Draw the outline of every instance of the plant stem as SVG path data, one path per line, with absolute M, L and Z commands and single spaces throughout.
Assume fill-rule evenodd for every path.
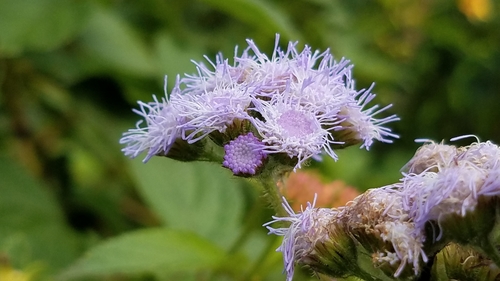
M 277 180 L 270 176 L 260 176 L 258 180 L 264 191 L 264 196 L 267 200 L 269 205 L 273 208 L 275 212 L 278 217 L 285 217 L 290 215 L 286 211 L 282 205 L 285 199 L 283 197 L 277 186 Z

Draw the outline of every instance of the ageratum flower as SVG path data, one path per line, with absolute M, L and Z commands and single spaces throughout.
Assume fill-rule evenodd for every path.
M 391 106 L 378 110 L 377 106 L 367 109 L 363 109 L 375 96 L 369 90 L 356 91 L 351 74 L 352 65 L 346 59 L 334 60 L 328 49 L 324 52 L 312 51 L 308 45 L 298 52 L 297 42 L 290 42 L 283 51 L 279 46 L 278 35 L 273 52 L 270 58 L 261 52 L 253 41 L 247 40 L 248 46 L 239 56 L 236 48 L 233 65 L 219 53 L 213 62 L 207 58 L 208 64 L 196 63 L 197 73 L 178 78 L 171 94 L 161 102 L 147 103 L 139 102 L 141 110 L 134 111 L 147 121 L 144 127 L 138 127 L 124 134 L 120 142 L 126 146 L 123 150 L 127 156 L 135 157 L 143 151 L 148 151 L 145 161 L 156 155 L 169 156 L 169 149 L 179 140 L 191 145 L 206 139 L 212 140 L 221 152 L 229 141 L 250 132 L 265 145 L 262 151 L 272 157 L 287 157 L 292 160 L 268 162 L 273 163 L 284 163 L 298 169 L 308 159 L 320 159 L 324 153 L 337 160 L 334 149 L 360 143 L 368 149 L 375 139 L 386 143 L 398 137 L 382 125 L 400 119 L 393 115 L 379 120 L 374 117 Z M 223 153 L 214 151 L 214 145 L 199 145 L 215 155 Z M 181 151 L 176 146 L 176 156 L 182 155 Z M 215 161 L 219 156 L 205 158 Z M 205 157 L 208 153 L 199 153 Z M 183 159 L 189 161 L 197 159 Z
M 295 213 L 285 201 L 283 205 L 288 213 L 289 217 L 273 217 L 274 220 L 265 224 L 271 234 L 284 236 L 282 245 L 276 250 L 282 252 L 287 280 L 291 280 L 296 264 L 308 267 L 316 272 L 326 274 L 332 277 L 342 277 L 354 276 L 364 279 L 372 275 L 360 266 L 367 262 L 373 263 L 373 273 L 384 274 L 398 278 L 419 275 L 421 268 L 421 263 L 429 261 L 422 245 L 425 240 L 424 231 L 416 228 L 408 214 L 402 207 L 402 199 L 401 194 L 393 185 L 381 188 L 372 189 L 354 199 L 349 205 L 335 209 L 319 208 L 314 208 L 314 202 L 299 213 Z M 269 226 L 278 223 L 289 223 L 288 227 L 274 228 Z M 358 246 L 365 250 L 357 249 Z
M 122 150 L 126 156 L 133 158 L 137 157 L 142 151 L 148 151 L 146 156 L 143 162 L 147 162 L 152 157 L 156 155 L 166 155 L 174 143 L 176 139 L 180 137 L 181 133 L 178 126 L 181 122 L 181 118 L 175 108 L 163 97 L 160 102 L 154 95 L 153 98 L 154 102 L 146 103 L 139 101 L 140 110 L 134 109 L 133 111 L 145 119 L 137 122 L 135 129 L 131 129 L 123 135 L 119 143 L 127 145 Z M 172 92 L 172 96 L 176 96 L 180 91 L 177 86 Z M 145 126 L 142 126 L 144 122 L 145 120 Z
M 345 142 L 344 146 L 362 143 L 361 148 L 365 148 L 368 150 L 375 140 L 387 143 L 393 143 L 392 138 L 398 138 L 398 135 L 394 134 L 389 128 L 382 126 L 388 123 L 400 120 L 395 114 L 378 120 L 375 116 L 392 107 L 392 103 L 380 109 L 378 104 L 366 109 L 365 107 L 376 97 L 371 91 L 374 85 L 367 89 L 356 91 L 354 86 L 355 82 L 351 77 L 351 73 L 346 73 L 346 85 L 344 90 L 351 102 L 341 108 L 338 115 L 342 122 L 339 127 L 335 128 L 336 131 L 335 136 Z
M 332 274 L 334 270 L 337 275 L 343 275 L 347 276 L 346 272 L 349 269 L 341 265 L 356 263 L 356 251 L 352 241 L 347 234 L 341 235 L 335 224 L 335 218 L 338 213 L 335 209 L 321 208 L 315 208 L 316 195 L 312 204 L 308 203 L 306 208 L 299 213 L 295 213 L 284 197 L 283 199 L 283 206 L 289 215 L 289 217 L 273 217 L 273 220 L 263 225 L 269 230 L 269 234 L 284 236 L 282 244 L 277 250 L 283 253 L 284 271 L 287 275 L 287 281 L 291 281 L 293 277 L 296 264 L 306 265 L 317 272 Z M 273 228 L 269 225 L 278 223 L 289 223 L 288 227 Z
M 500 274 L 500 268 L 486 256 L 472 247 L 453 243 L 450 243 L 437 254 L 435 264 L 445 265 L 442 270 L 436 270 L 433 279 L 438 280 L 496 280 Z
M 256 118 L 251 121 L 254 125 L 262 138 L 262 142 L 266 144 L 264 151 L 268 153 L 284 153 L 291 158 L 296 156 L 297 160 L 296 168 L 300 168 L 302 163 L 309 158 L 318 156 L 325 152 L 336 161 L 337 157 L 331 146 L 333 144 L 338 144 L 338 141 L 334 141 L 330 132 L 335 126 L 336 114 L 323 112 L 313 105 L 303 105 L 297 102 L 290 90 L 285 90 L 284 94 L 274 96 L 268 101 L 258 99 L 254 103 L 255 109 L 263 118 Z
M 419 228 L 423 228 L 426 222 L 435 221 L 439 224 L 444 219 L 453 214 L 463 217 L 476 210 L 481 197 L 490 198 L 500 196 L 500 148 L 490 142 L 482 143 L 478 142 L 466 147 L 452 149 L 444 145 L 435 146 L 433 152 L 439 161 L 429 161 L 428 153 L 417 153 L 409 163 L 432 163 L 440 169 L 431 170 L 432 166 L 418 173 L 408 173 L 403 177 L 401 190 L 404 195 L 404 206 Z M 440 233 L 435 239 L 440 240 L 443 233 Z
M 196 142 L 204 138 L 212 132 L 217 131 L 222 133 L 237 120 L 253 119 L 248 115 L 248 110 L 252 102 L 253 98 L 246 87 L 241 87 L 236 84 L 228 85 L 220 84 L 216 84 L 214 88 L 209 91 L 207 90 L 198 94 L 185 94 L 174 99 L 171 99 L 172 106 L 177 109 L 178 114 L 185 122 L 179 124 L 179 128 L 182 133 L 182 138 L 190 143 Z
M 456 156 L 458 152 L 456 147 L 452 145 L 448 145 L 441 143 L 437 143 L 430 141 L 426 140 L 426 143 L 420 147 L 412 158 L 403 168 L 403 170 L 409 173 L 413 173 L 417 174 L 421 173 L 425 171 L 431 171 L 436 172 L 442 169 L 451 165 L 453 160 Z

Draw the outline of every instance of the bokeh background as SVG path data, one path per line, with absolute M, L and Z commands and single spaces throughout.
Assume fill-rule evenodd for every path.
M 275 252 L 281 238 L 267 236 L 262 224 L 270 220 L 272 215 L 254 182 L 235 178 L 217 165 L 177 163 L 166 158 L 154 159 L 146 164 L 123 157 L 118 142 L 122 132 L 133 127 L 138 119 L 132 112 L 137 100 L 150 101 L 153 95 L 163 96 L 164 74 L 172 86 L 176 74 L 195 73 L 193 61 L 203 61 L 205 55 L 212 60 L 218 51 L 231 59 L 236 45 L 244 50 L 247 38 L 253 39 L 261 50 L 271 54 L 276 33 L 280 34 L 282 47 L 290 40 L 322 50 L 330 48 L 336 58 L 347 57 L 353 64 L 358 89 L 369 87 L 375 81 L 376 103 L 395 105 L 387 113 L 400 115 L 402 121 L 388 125 L 401 137 L 392 144 L 377 143 L 368 152 L 354 147 L 339 152 L 340 161 L 326 160 L 307 167 L 326 189 L 352 187 L 359 191 L 396 182 L 400 176 L 399 170 L 417 149 L 416 137 L 439 141 L 462 135 L 473 134 L 484 140 L 500 143 L 500 2 L 492 0 L 423 1 L 359 0 L 185 0 L 0 0 L 0 280 L 283 280 L 281 255 Z M 307 270 L 298 270 L 296 280 L 316 280 Z M 312 200 L 312 192 L 297 192 L 295 202 Z M 312 181 L 302 179 L 295 185 L 305 186 Z M 466 144 L 475 140 L 470 138 L 456 143 Z

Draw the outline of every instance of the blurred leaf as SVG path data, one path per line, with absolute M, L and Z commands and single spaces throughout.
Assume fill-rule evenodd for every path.
M 0 189 L 2 193 L 0 197 L 0 252 L 5 252 L 11 263 L 18 267 L 24 267 L 35 262 L 41 262 L 47 272 L 52 272 L 69 264 L 78 254 L 78 246 L 76 238 L 64 224 L 64 219 L 55 199 L 47 192 L 47 188 L 35 180 L 13 161 L 0 155 Z
M 238 179 L 232 176 L 229 171 L 224 170 L 213 163 L 205 163 L 193 162 L 185 163 L 172 160 L 167 158 L 153 157 L 148 163 L 144 164 L 138 159 L 130 161 L 141 192 L 145 199 L 165 224 L 175 229 L 190 230 L 213 241 L 219 245 L 226 247 L 230 245 L 237 236 L 240 229 L 243 205 L 243 199 Z
M 271 34 L 280 33 L 282 37 L 297 40 L 301 38 L 299 34 L 295 30 L 285 13 L 281 13 L 276 7 L 271 6 L 268 2 L 257 0 L 235 0 L 231 1 L 221 0 L 202 0 L 202 1 L 227 13 L 240 20 L 258 28 L 267 33 Z
M 165 74 L 168 75 L 168 87 L 173 88 L 177 74 L 182 75 L 185 73 L 191 74 L 196 72 L 195 66 L 190 60 L 203 56 L 203 51 L 195 48 L 193 46 L 183 47 L 179 45 L 165 32 L 164 33 L 160 33 L 156 36 L 155 41 L 157 64 L 161 74 Z
M 208 241 L 192 233 L 188 232 L 165 229 L 147 229 L 133 232 L 110 239 L 92 249 L 84 256 L 59 276 L 63 280 L 93 276 L 100 276 L 116 274 L 139 274 L 161 272 L 187 272 L 218 267 L 225 258 L 225 252 Z
M 82 46 L 89 56 L 89 60 L 105 69 L 109 69 L 121 73 L 135 75 L 141 77 L 146 77 L 155 72 L 154 64 L 151 55 L 150 51 L 145 43 L 125 20 L 119 17 L 114 11 L 95 8 L 91 17 L 90 17 L 88 26 L 81 39 Z
M 66 42 L 78 32 L 82 26 L 83 20 L 87 14 L 86 4 L 82 1 L 50 0 L 39 0 L 35 1 L 25 0 L 2 0 L 0 4 L 0 55 L 7 56 L 14 56 L 28 50 L 41 51 L 49 50 L 58 46 Z
M 331 181 L 341 179 L 349 185 L 355 186 L 358 190 L 363 191 L 369 188 L 379 187 L 391 183 L 396 182 L 401 177 L 400 170 L 402 166 L 406 163 L 411 156 L 404 152 L 392 149 L 384 154 L 388 155 L 382 159 L 378 159 L 375 157 L 375 150 L 369 151 L 355 147 L 349 147 L 349 148 L 338 150 L 339 159 L 337 162 L 330 158 L 325 157 L 322 162 L 312 164 L 318 167 L 325 179 Z

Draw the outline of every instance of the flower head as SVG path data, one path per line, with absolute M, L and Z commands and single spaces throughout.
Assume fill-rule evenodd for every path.
M 232 86 L 216 85 L 214 89 L 196 95 L 192 94 L 187 94 L 171 100 L 172 105 L 176 108 L 179 116 L 185 120 L 179 127 L 182 132 L 182 137 L 190 143 L 194 143 L 204 138 L 213 131 L 224 133 L 229 126 L 233 124 L 236 120 L 244 120 L 250 118 L 247 111 L 252 101 L 252 94 L 248 93 L 246 88 L 233 84 Z
M 412 158 L 403 168 L 403 170 L 407 170 L 409 173 L 413 173 L 417 174 L 421 173 L 425 171 L 432 171 L 436 172 L 442 169 L 451 165 L 453 160 L 456 156 L 458 152 L 457 148 L 452 145 L 448 145 L 441 143 L 435 143 L 435 142 L 426 140 L 426 143 L 420 147 Z
M 335 135 L 338 139 L 345 142 L 345 146 L 360 143 L 362 143 L 361 148 L 365 148 L 368 150 L 375 140 L 388 143 L 392 143 L 394 138 L 398 138 L 398 135 L 392 133 L 391 129 L 383 126 L 388 123 L 400 120 L 400 118 L 394 115 L 379 119 L 374 117 L 393 106 L 388 105 L 380 109 L 378 105 L 373 106 L 365 110 L 365 106 L 375 98 L 375 94 L 370 92 L 373 86 L 366 90 L 362 90 L 358 92 L 353 89 L 354 81 L 348 80 L 345 92 L 352 94 L 352 102 L 341 107 L 337 117 L 343 121 L 339 126 L 334 129 L 338 131 Z
M 423 146 L 410 161 L 410 171 L 421 172 L 405 174 L 402 180 L 401 190 L 404 195 L 404 206 L 419 228 L 423 228 L 426 222 L 435 220 L 439 223 L 449 215 L 454 214 L 464 217 L 468 213 L 475 210 L 481 196 L 491 197 L 500 195 L 500 170 L 499 161 L 500 151 L 499 147 L 489 142 L 475 143 L 467 147 L 456 148 L 449 146 L 432 144 Z M 436 237 L 437 241 L 441 238 L 442 232 Z M 437 167 L 434 171 L 431 167 Z
M 144 151 L 148 151 L 144 162 L 147 162 L 152 156 L 161 154 L 166 156 L 176 139 L 180 137 L 181 133 L 177 126 L 180 122 L 180 118 L 175 110 L 169 102 L 164 98 L 160 101 L 153 95 L 154 102 L 146 103 L 139 101 L 140 110 L 134 109 L 134 112 L 145 118 L 136 124 L 136 128 L 125 132 L 119 143 L 127 145 L 122 150 L 126 156 L 134 158 Z M 145 126 L 141 127 L 145 120 Z
M 221 151 L 226 142 L 251 131 L 266 146 L 261 150 L 267 154 L 277 154 L 278 162 L 289 168 L 299 168 L 308 158 L 320 159 L 323 153 L 337 160 L 335 148 L 362 142 L 362 147 L 368 148 L 375 138 L 385 143 L 398 136 L 382 125 L 399 119 L 395 115 L 377 120 L 374 116 L 391 106 L 378 110 L 377 106 L 367 109 L 362 108 L 376 96 L 368 91 L 356 91 L 351 76 L 352 65 L 346 59 L 334 60 L 329 50 L 322 52 L 314 51 L 307 45 L 299 52 L 296 42 L 290 42 L 283 51 L 279 46 L 278 34 L 273 52 L 269 57 L 259 50 L 253 40 L 247 40 L 248 46 L 239 56 L 236 48 L 233 65 L 219 53 L 213 62 L 207 59 L 208 63 L 196 63 L 197 74 L 178 77 L 173 91 L 169 98 L 149 104 L 140 102 L 141 111 L 135 111 L 146 119 L 146 127 L 138 127 L 124 134 L 120 142 L 128 146 L 123 150 L 127 156 L 135 157 L 141 152 L 147 150 L 146 160 L 155 155 L 167 155 L 170 148 L 179 138 L 191 145 L 209 137 Z M 205 156 L 213 151 L 214 146 L 206 145 L 207 153 L 191 154 Z M 292 160 L 284 159 L 283 155 L 287 156 Z
M 254 136 L 252 132 L 245 135 L 241 135 L 224 146 L 225 153 L 224 158 L 223 166 L 229 168 L 236 175 L 254 175 L 263 164 L 267 156 L 262 150 L 264 146 L 261 141 Z
M 266 145 L 265 151 L 268 153 L 284 153 L 291 158 L 297 158 L 297 164 L 295 168 L 300 168 L 302 163 L 306 160 L 312 157 L 318 157 L 324 152 L 336 160 L 337 156 L 331 148 L 330 144 L 335 143 L 327 127 L 335 124 L 335 116 L 330 116 L 319 111 L 313 107 L 303 106 L 295 102 L 294 98 L 290 96 L 275 96 L 270 101 L 260 100 L 255 100 L 255 110 L 263 117 L 253 119 L 252 122 L 262 138 L 262 140 Z
M 269 230 L 269 234 L 275 234 L 280 236 L 284 236 L 282 244 L 277 250 L 283 253 L 284 269 L 287 275 L 287 280 L 292 280 L 296 263 L 302 261 L 306 261 L 310 255 L 315 253 L 315 247 L 317 243 L 329 240 L 333 220 L 337 214 L 337 210 L 325 208 L 314 208 L 316 197 L 312 204 L 308 203 L 306 209 L 299 213 L 295 213 L 287 202 L 285 198 L 283 198 L 284 201 L 283 206 L 290 216 L 288 217 L 273 217 L 273 221 L 264 224 Z M 269 225 L 280 222 L 287 222 L 291 223 L 288 227 L 274 228 Z
M 445 268 L 437 272 L 438 274 L 443 275 L 437 279 L 439 280 L 495 280 L 500 274 L 500 268 L 486 256 L 472 247 L 464 245 L 460 245 L 455 243 L 450 243 L 437 254 L 435 264 L 440 264 Z

